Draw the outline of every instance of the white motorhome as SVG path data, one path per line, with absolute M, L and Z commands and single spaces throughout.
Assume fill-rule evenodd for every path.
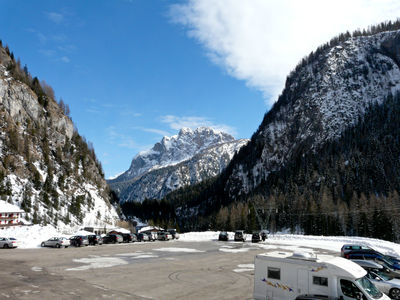
M 352 261 L 339 257 L 324 255 L 316 256 L 309 253 L 301 253 L 271 252 L 273 253 L 260 254 L 256 256 L 255 261 L 254 294 L 254 299 L 273 300 L 288 300 L 295 299 L 299 296 L 308 295 L 314 295 L 320 297 L 319 299 L 352 300 L 356 299 L 369 300 L 377 300 L 390 299 L 376 288 L 365 276 L 367 273 L 364 269 Z

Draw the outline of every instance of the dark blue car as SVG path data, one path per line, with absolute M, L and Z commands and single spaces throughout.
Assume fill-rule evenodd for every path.
M 394 270 L 400 270 L 400 264 L 393 259 L 377 251 L 373 250 L 354 250 L 348 252 L 344 254 L 344 257 L 348 259 L 355 259 L 372 260 L 376 261 L 384 266 Z

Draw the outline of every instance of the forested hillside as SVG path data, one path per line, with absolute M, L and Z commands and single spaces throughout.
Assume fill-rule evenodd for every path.
M 266 114 L 262 123 L 248 144 L 238 153 L 220 176 L 196 186 L 181 189 L 166 196 L 164 202 L 174 208 L 175 219 L 183 230 L 202 229 L 230 229 L 245 228 L 249 230 L 267 228 L 273 231 L 286 228 L 310 234 L 349 234 L 380 237 L 391 240 L 400 240 L 400 228 L 398 223 L 399 161 L 399 97 L 397 93 L 400 89 L 400 22 L 380 24 L 363 31 L 342 34 L 319 48 L 304 59 L 287 78 L 285 88 L 275 105 Z
M 200 215 L 209 217 L 192 220 L 188 219 L 182 220 L 182 224 L 187 224 L 189 228 L 204 228 L 212 224 L 212 227 L 234 229 L 244 225 L 251 231 L 254 220 L 243 222 L 242 215 L 246 221 L 253 212 L 249 207 L 256 210 L 258 215 L 256 228 L 266 226 L 273 231 L 288 228 L 294 231 L 301 229 L 307 234 L 340 235 L 356 235 L 378 237 L 390 240 L 399 238 L 400 234 L 399 228 L 400 204 L 399 192 L 400 184 L 400 95 L 390 96 L 383 104 L 370 107 L 364 118 L 360 119 L 356 125 L 346 130 L 338 140 L 326 144 L 314 153 L 298 153 L 291 162 L 279 171 L 274 172 L 251 193 L 231 204 L 218 179 L 209 184 L 207 189 L 183 189 L 169 195 L 167 199 L 178 206 L 184 203 L 189 206 L 198 208 Z M 186 199 L 195 199 L 199 202 L 178 202 Z

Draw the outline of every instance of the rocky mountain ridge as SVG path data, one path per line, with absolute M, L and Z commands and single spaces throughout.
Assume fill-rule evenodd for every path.
M 132 161 L 130 169 L 115 179 L 108 181 L 112 189 L 116 192 L 120 199 L 121 203 L 128 201 L 142 201 L 147 198 L 152 198 L 159 199 L 163 197 L 168 193 L 180 187 L 196 183 L 208 178 L 218 175 L 226 166 L 235 153 L 244 145 L 249 141 L 247 140 L 235 140 L 233 136 L 213 129 L 208 127 L 201 127 L 194 130 L 188 128 L 184 128 L 179 131 L 179 134 L 171 137 L 165 137 L 150 150 L 139 153 Z
M 266 180 L 269 174 L 283 166 L 295 153 L 316 149 L 325 142 L 338 138 L 346 128 L 355 124 L 371 104 L 381 103 L 387 95 L 400 90 L 400 70 L 397 50 L 399 45 L 400 31 L 390 31 L 367 36 L 350 37 L 333 46 L 312 54 L 304 64 L 298 68 L 288 77 L 284 91 L 272 109 L 266 114 L 262 123 L 244 152 L 250 151 L 255 158 L 253 162 L 243 164 L 238 162 L 232 166 L 232 172 L 226 184 L 232 197 L 248 193 L 258 185 L 262 180 Z
M 397 170 L 399 129 L 393 125 L 398 124 L 396 113 L 399 109 L 400 71 L 400 21 L 372 26 L 367 30 L 342 34 L 304 58 L 287 78 L 285 87 L 278 100 L 268 112 L 249 143 L 236 154 L 223 172 L 213 180 L 172 192 L 161 200 L 170 205 L 175 214 L 174 222 L 186 230 L 237 228 L 258 229 L 263 228 L 296 230 L 310 234 L 349 234 L 372 235 L 370 225 L 374 220 L 393 225 L 385 238 L 400 238 L 400 227 L 397 222 L 400 184 Z M 383 237 L 383 233 L 378 230 L 373 236 Z M 394 208 L 391 212 L 381 209 L 386 206 Z
M 65 113 L 63 103 L 57 103 L 54 99 L 54 93 L 50 87 L 36 78 L 32 78 L 26 68 L 22 69 L 8 48 L 0 46 L 0 194 L 1 199 L 17 205 L 26 210 L 26 219 L 35 223 L 49 223 L 56 226 L 77 225 L 85 224 L 102 226 L 107 223 L 112 224 L 119 218 L 115 208 L 111 203 L 112 199 L 102 171 L 100 162 L 96 158 L 93 148 L 89 147 L 84 138 L 80 136 L 71 120 Z

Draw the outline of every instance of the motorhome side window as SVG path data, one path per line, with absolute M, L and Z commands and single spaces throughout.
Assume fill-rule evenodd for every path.
M 328 286 L 328 278 L 324 277 L 313 276 L 313 284 L 316 285 L 324 286 Z
M 278 268 L 268 267 L 267 276 L 267 277 L 271 279 L 275 279 L 280 280 L 280 268 Z

